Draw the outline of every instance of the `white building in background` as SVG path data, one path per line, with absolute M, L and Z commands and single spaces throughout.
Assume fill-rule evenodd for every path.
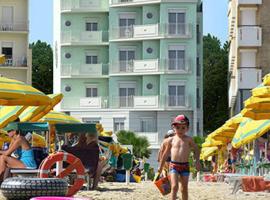
M 260 84 L 264 75 L 270 72 L 270 39 L 269 35 L 270 31 L 270 0 L 229 0 L 228 10 L 229 28 L 229 40 L 230 44 L 229 57 L 229 104 L 231 115 L 234 115 L 240 112 L 243 108 L 243 102 L 251 96 L 251 89 Z
M 4 76 L 10 78 L 16 79 L 24 82 L 30 84 L 32 83 L 32 53 L 29 47 L 29 12 L 29 0 L 0 0 L 0 54 L 5 54 L 6 60 L 4 64 L 0 65 L 0 76 Z

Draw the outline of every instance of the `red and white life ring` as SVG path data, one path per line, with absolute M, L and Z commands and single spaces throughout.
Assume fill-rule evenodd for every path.
M 80 159 L 69 153 L 65 152 L 56 152 L 56 153 L 49 155 L 42 163 L 40 167 L 39 173 L 39 177 L 42 178 L 49 178 L 49 174 L 52 167 L 58 162 L 62 162 L 60 161 L 66 162 L 70 165 L 62 171 L 58 176 L 55 177 L 59 178 L 63 178 L 68 175 L 74 170 L 76 171 L 77 176 L 75 180 L 74 179 L 74 184 L 69 187 L 68 192 L 66 196 L 71 196 L 77 193 L 80 189 L 83 186 L 84 182 L 85 169 Z

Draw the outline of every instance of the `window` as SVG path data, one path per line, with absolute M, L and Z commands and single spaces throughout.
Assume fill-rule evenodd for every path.
M 95 124 L 100 123 L 100 120 L 102 119 L 98 118 L 84 118 L 81 120 L 85 123 Z
M 186 105 L 185 94 L 185 86 L 180 84 L 181 83 L 171 83 L 173 84 L 169 84 L 168 89 L 168 106 L 184 106 Z
M 196 69 L 197 73 L 196 72 L 198 78 L 199 77 L 201 76 L 201 72 L 200 59 L 201 58 L 197 57 L 197 71 Z
M 169 63 L 169 70 L 185 70 L 185 50 L 182 50 L 178 49 L 180 50 L 174 49 L 176 50 L 170 50 L 168 51 Z
M 197 108 L 200 109 L 201 107 L 201 102 L 200 91 L 198 87 L 197 90 L 196 96 L 197 96 L 196 100 L 197 104 Z
M 168 19 L 169 25 L 168 30 L 170 35 L 184 35 L 186 30 L 185 29 L 185 23 L 186 17 L 185 12 L 181 11 L 173 10 L 173 9 L 169 11 L 168 15 Z
M 156 124 L 153 118 L 141 118 L 140 123 L 140 132 L 156 132 Z
M 201 122 L 197 121 L 197 136 L 200 132 L 200 123 Z
M 97 64 L 98 62 L 98 56 L 92 55 L 86 55 L 86 64 Z
M 128 72 L 132 71 L 132 62 L 135 58 L 135 50 L 120 50 L 119 53 L 120 68 L 119 71 L 122 72 Z
M 9 31 L 13 30 L 14 16 L 14 11 L 12 6 L 3 6 L 2 9 L 2 24 L 1 29 L 4 31 Z
M 98 95 L 98 88 L 94 86 L 89 86 L 87 87 L 86 88 L 86 97 L 97 97 Z
M 135 25 L 135 15 L 132 13 L 128 14 L 128 13 L 126 14 L 122 14 L 119 19 L 119 26 L 120 28 L 119 33 L 119 37 L 122 38 L 127 38 L 132 37 L 132 32 L 133 34 L 132 28 L 133 30 L 133 25 Z
M 125 122 L 124 124 L 125 118 L 114 118 L 114 132 L 117 132 L 121 130 L 124 130 L 124 128 Z
M 6 62 L 5 60 L 5 65 L 9 65 L 12 66 L 13 64 L 13 43 L 11 42 L 2 42 L 2 54 L 6 55 L 5 56 Z
M 86 31 L 97 31 L 98 29 L 98 23 L 94 22 L 86 22 Z

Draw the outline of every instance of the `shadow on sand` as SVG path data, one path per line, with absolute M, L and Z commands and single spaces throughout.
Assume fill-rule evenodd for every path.
M 119 192 L 117 191 L 126 192 L 133 192 L 134 190 L 135 189 L 126 188 L 123 187 L 119 188 L 97 188 L 97 191 L 104 192 L 110 192 L 108 191 L 115 192 Z

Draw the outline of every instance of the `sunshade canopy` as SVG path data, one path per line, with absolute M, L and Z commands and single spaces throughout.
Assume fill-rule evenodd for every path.
M 270 97 L 270 86 L 266 86 L 262 84 L 257 87 L 253 89 L 252 90 L 252 96 L 257 97 Z
M 251 97 L 244 102 L 245 106 L 245 108 L 247 108 L 259 110 L 270 109 L 270 96 L 268 97 L 255 97 L 253 96 Z
M 64 113 L 60 112 L 50 111 L 49 113 L 42 117 L 39 121 L 42 122 L 49 122 L 50 124 L 61 123 L 79 123 L 81 122 L 77 119 Z
M 203 149 L 205 147 L 212 147 L 221 145 L 225 145 L 226 143 L 224 141 L 216 140 L 209 138 L 205 139 L 207 140 L 202 144 Z
M 19 116 L 27 107 L 28 106 L 0 106 L 0 128 L 6 127 L 5 126 L 9 123 L 15 121 Z
M 246 119 L 245 121 L 240 124 L 238 129 L 232 141 L 232 146 L 235 148 L 239 148 L 243 145 L 249 143 L 258 138 L 270 130 L 270 120 L 258 120 Z
M 31 86 L 24 83 L 16 80 L 10 79 L 4 77 L 0 77 L 0 105 L 21 105 L 32 106 L 47 105 L 51 103 L 51 99 L 43 93 L 40 91 L 36 89 Z
M 204 147 L 206 148 L 202 148 L 201 152 L 200 157 L 202 160 L 205 160 L 209 157 L 218 153 L 218 147 Z
M 241 112 L 241 114 L 245 117 L 250 118 L 254 120 L 259 120 L 270 119 L 270 109 L 268 110 L 262 110 L 250 109 L 244 108 Z
M 55 124 L 55 129 L 57 134 L 72 133 L 87 133 L 97 135 L 96 126 L 96 124 L 92 124 L 82 123 L 81 124 L 77 123 L 72 123 L 74 124 Z
M 63 98 L 63 94 L 59 93 L 60 94 L 51 94 L 47 96 L 51 99 L 51 104 L 42 106 L 32 106 L 26 109 L 20 116 L 20 120 L 23 122 L 35 122 L 37 121 L 53 109 L 53 107 L 59 103 L 62 99 Z

